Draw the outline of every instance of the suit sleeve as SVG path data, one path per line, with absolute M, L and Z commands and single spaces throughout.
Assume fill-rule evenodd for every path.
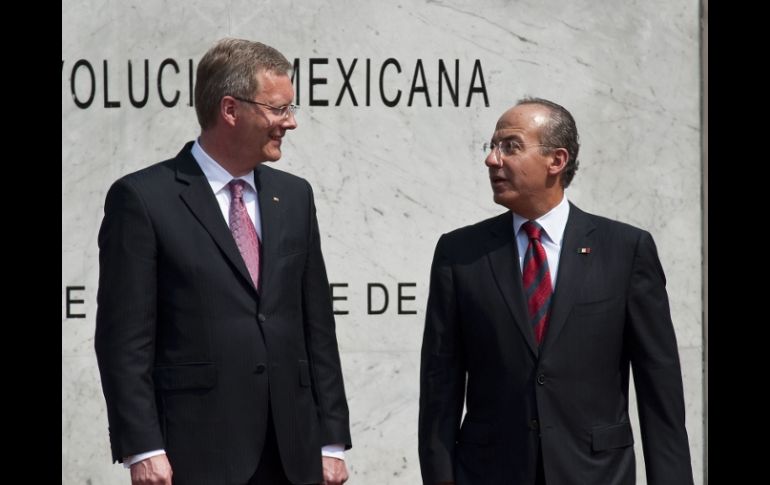
M 445 252 L 446 240 L 443 235 L 437 244 L 432 265 L 429 294 L 421 355 L 419 424 L 418 428 L 419 454 L 423 483 L 428 484 L 454 480 L 455 443 L 459 432 L 465 392 L 466 368 L 462 347 L 452 267 Z
M 675 484 L 680 485 L 693 483 L 688 441 L 685 425 L 685 412 L 682 380 L 676 339 L 673 327 L 665 285 L 665 278 L 652 237 L 645 231 L 638 240 L 629 289 L 628 311 L 629 333 L 629 346 L 637 397 L 647 477 L 649 485 Z
M 128 179 L 121 179 L 112 186 L 107 195 L 105 206 L 105 215 L 98 235 L 100 264 L 95 337 L 95 349 L 107 406 L 113 460 L 121 463 L 124 457 L 152 450 L 163 449 L 164 445 L 158 421 L 152 378 L 155 343 L 156 313 L 157 296 L 155 235 L 144 202 Z
M 349 415 L 340 360 L 329 283 L 321 250 L 319 231 L 312 191 L 308 183 L 310 219 L 308 254 L 303 276 L 303 312 L 306 338 L 313 381 L 313 392 L 318 406 L 321 425 L 322 445 L 343 444 L 347 450 L 352 447 L 349 425 Z

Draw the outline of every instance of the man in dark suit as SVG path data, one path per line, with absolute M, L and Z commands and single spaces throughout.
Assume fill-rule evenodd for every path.
M 108 413 L 113 459 L 130 465 L 133 484 L 174 484 L 183 485 L 344 483 L 348 476 L 342 452 L 351 446 L 348 412 L 335 332 L 335 324 L 311 187 L 304 179 L 267 167 L 262 162 L 279 160 L 283 136 L 297 126 L 289 63 L 280 52 L 261 43 L 225 38 L 205 53 L 197 69 L 195 104 L 202 131 L 198 139 L 185 145 L 176 157 L 121 178 L 109 190 L 99 236 L 100 272 L 95 344 Z
M 424 484 L 617 485 L 635 483 L 634 441 L 628 413 L 629 366 L 633 368 L 649 485 L 693 483 L 685 421 L 681 371 L 662 270 L 652 237 L 645 231 L 584 212 L 567 201 L 563 193 L 577 171 L 578 135 L 573 117 L 565 108 L 546 100 L 526 98 L 504 113 L 497 123 L 486 160 L 495 201 L 510 211 L 440 237 L 433 262 L 422 352 L 419 427 L 419 453 Z

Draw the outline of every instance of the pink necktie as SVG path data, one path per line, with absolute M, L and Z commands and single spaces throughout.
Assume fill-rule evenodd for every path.
M 529 241 L 523 263 L 523 284 L 527 301 L 530 320 L 538 344 L 542 343 L 549 319 L 550 305 L 552 294 L 552 286 L 546 253 L 540 241 L 542 229 L 540 225 L 532 221 L 527 221 L 522 227 L 527 234 Z
M 243 188 L 246 183 L 242 180 L 233 179 L 228 185 L 231 193 L 231 200 L 229 214 L 229 226 L 235 241 L 248 270 L 255 288 L 259 291 L 260 255 L 260 242 L 253 223 L 249 215 L 243 200 Z

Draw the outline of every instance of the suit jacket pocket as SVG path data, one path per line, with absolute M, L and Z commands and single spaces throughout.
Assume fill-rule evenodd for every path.
M 632 429 L 630 423 L 621 423 L 613 425 L 597 427 L 592 429 L 592 451 L 600 451 L 631 446 L 634 442 Z
M 279 253 L 279 257 L 283 258 L 284 257 L 294 256 L 306 254 L 306 248 L 288 247 L 280 249 L 282 250 Z
M 153 375 L 156 389 L 163 390 L 206 389 L 214 388 L 217 380 L 216 364 L 208 362 L 203 362 L 199 363 L 189 363 L 157 366 L 154 370 Z
M 458 441 L 462 443 L 488 444 L 491 440 L 490 432 L 491 433 L 489 424 L 467 421 L 462 424 Z
M 616 307 L 621 300 L 617 297 L 612 297 L 602 298 L 594 301 L 582 302 L 576 302 L 573 307 L 570 316 L 583 316 L 606 313 Z
M 299 360 L 299 380 L 300 386 L 305 387 L 309 387 L 311 384 L 311 380 L 309 367 L 309 363 L 304 360 Z

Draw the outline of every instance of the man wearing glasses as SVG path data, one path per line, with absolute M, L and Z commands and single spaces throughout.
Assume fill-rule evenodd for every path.
M 205 53 L 197 69 L 195 100 L 201 135 L 170 159 L 119 179 L 108 191 L 99 239 L 100 269 L 95 345 L 108 412 L 113 459 L 130 467 L 132 484 L 172 484 L 183 485 L 344 483 L 348 478 L 343 451 L 351 446 L 348 411 L 335 332 L 335 324 L 311 187 L 304 179 L 267 167 L 263 163 L 280 159 L 283 137 L 297 126 L 289 62 L 280 52 L 261 43 L 225 38 Z
M 617 485 L 635 483 L 634 442 L 628 414 L 629 367 L 633 366 L 648 484 L 693 484 L 686 429 L 681 372 L 663 273 L 651 235 L 645 231 L 584 212 L 567 201 L 564 192 L 578 169 L 578 135 L 573 116 L 563 107 L 543 99 L 526 98 L 501 116 L 485 152 L 494 201 L 508 209 L 504 214 L 441 236 L 434 255 L 422 351 L 419 426 L 419 453 L 424 484 Z

